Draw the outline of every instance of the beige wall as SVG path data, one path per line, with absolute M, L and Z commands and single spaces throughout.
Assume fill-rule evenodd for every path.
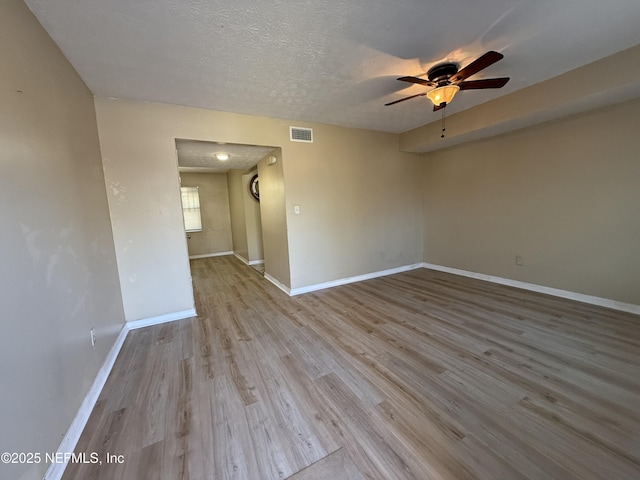
M 640 256 L 637 251 L 640 240 L 640 136 L 637 131 L 640 120 L 640 100 L 597 110 L 501 136 L 425 155 L 424 171 L 425 245 L 425 262 L 542 285 L 634 304 L 640 304 Z M 524 266 L 515 265 L 515 255 L 523 256 Z
M 284 184 L 283 158 L 281 149 L 277 149 L 270 155 L 276 155 L 277 163 L 273 165 L 266 165 L 266 156 L 258 164 L 258 172 L 260 180 L 260 205 L 263 245 L 263 255 L 265 262 L 265 274 L 271 276 L 284 285 L 290 286 L 290 264 L 288 244 L 287 209 Z
M 0 167 L 2 287 L 0 291 L 3 330 L 0 359 L 3 366 L 1 406 L 3 417 L 0 451 L 47 452 L 55 451 L 124 322 L 193 309 L 186 240 L 182 226 L 174 138 L 279 146 L 276 165 L 259 164 L 266 271 L 283 284 L 297 288 L 424 261 L 623 301 L 640 305 L 639 217 L 640 139 L 636 132 L 640 117 L 639 100 L 428 155 L 425 159 L 398 152 L 398 135 L 295 122 L 299 126 L 314 126 L 315 144 L 290 143 L 287 121 L 159 104 L 94 99 L 72 68 L 21 1 L 7 0 L 0 3 Z M 0 465 L 0 478 L 41 479 L 47 465 Z M 95 326 L 99 341 L 94 349 L 89 343 L 89 329 Z M 104 176 L 97 135 L 96 112 L 105 169 Z M 522 255 L 525 266 L 515 266 L 514 255 Z M 300 206 L 300 216 L 293 213 L 294 205 Z
M 232 170 L 227 173 L 231 220 L 233 247 L 232 249 L 235 254 L 245 259 L 249 257 L 246 225 L 244 207 L 244 199 L 242 183 L 243 170 Z
M 201 208 L 202 232 L 190 232 L 191 237 L 187 242 L 189 256 L 205 255 L 232 251 L 231 225 L 229 205 L 229 194 L 227 184 L 227 175 L 218 173 L 180 173 L 182 187 L 198 187 Z
M 244 170 L 233 170 L 228 173 L 229 183 L 229 198 L 231 206 L 231 211 L 233 234 L 233 252 L 249 263 L 256 263 L 263 260 L 262 231 L 262 226 L 259 202 L 255 200 L 249 191 L 249 184 L 252 177 L 258 173 L 256 167 L 248 173 Z
M 2 333 L 0 337 L 0 363 L 2 369 L 0 452 L 55 452 L 125 321 L 116 268 L 116 260 L 107 204 L 92 95 L 22 1 L 5 0 L 0 3 L 0 176 L 0 268 L 2 272 L 0 294 Z M 42 478 L 47 466 L 44 461 L 40 464 L 10 465 L 0 463 L 0 478 L 28 480 Z M 91 347 L 89 331 L 96 328 L 97 344 Z
M 299 287 L 410 265 L 422 261 L 422 186 L 420 181 L 422 164 L 419 155 L 398 152 L 398 135 L 321 125 L 314 129 L 314 144 L 289 143 L 284 159 L 292 286 Z M 301 207 L 299 216 L 292 213 L 295 205 Z
M 251 194 L 249 190 L 250 183 L 253 176 L 257 174 L 257 168 L 255 170 L 242 176 L 242 186 L 244 202 L 244 215 L 246 224 L 248 251 L 248 257 L 245 258 L 251 263 L 256 263 L 263 260 L 262 229 L 262 225 L 260 209 L 260 204 Z
M 287 122 L 257 117 L 155 103 L 123 101 L 96 97 L 95 101 L 106 180 L 126 316 L 127 321 L 186 311 L 194 307 L 186 241 L 182 225 L 175 144 L 175 138 L 270 146 L 282 141 L 289 135 Z M 284 214 L 284 205 L 280 202 L 277 211 L 269 212 L 276 219 L 270 224 L 279 226 L 263 239 L 265 244 L 282 245 L 286 235 L 286 224 L 281 221 Z M 282 282 L 288 274 L 288 258 L 279 246 L 273 248 L 280 255 L 273 258 L 273 273 Z
M 96 98 L 96 107 L 119 267 L 127 320 L 189 308 L 192 300 L 184 235 L 181 227 L 174 142 L 176 138 L 281 147 L 280 161 L 274 165 L 259 164 L 261 192 L 261 209 L 266 272 L 285 285 L 297 288 L 420 262 L 422 257 L 422 211 L 420 178 L 421 164 L 418 154 L 398 153 L 398 135 L 314 124 L 304 125 L 314 128 L 314 144 L 289 142 L 289 121 L 169 105 Z M 293 215 L 293 205 L 300 205 L 301 215 Z M 156 243 L 140 242 L 151 237 Z

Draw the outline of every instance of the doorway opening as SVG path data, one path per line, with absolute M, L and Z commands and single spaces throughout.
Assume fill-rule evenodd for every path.
M 181 189 L 197 189 L 198 205 L 201 218 L 201 230 L 184 231 L 190 259 L 227 255 L 234 255 L 259 273 L 265 275 L 265 259 L 262 235 L 263 230 L 259 184 L 258 167 L 261 161 L 267 162 L 279 147 L 239 144 L 182 139 L 176 139 L 177 162 Z M 185 219 L 193 213 L 185 213 L 183 204 L 183 215 Z

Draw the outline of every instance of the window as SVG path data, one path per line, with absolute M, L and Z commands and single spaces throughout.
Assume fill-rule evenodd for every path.
M 181 187 L 181 196 L 184 224 L 185 232 L 194 232 L 201 231 L 202 227 L 198 187 Z

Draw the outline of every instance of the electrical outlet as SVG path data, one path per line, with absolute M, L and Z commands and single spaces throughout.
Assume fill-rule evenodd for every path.
M 90 332 L 90 336 L 91 342 L 92 347 L 95 347 L 96 341 L 96 339 L 95 328 L 91 328 Z
M 523 266 L 524 265 L 524 261 L 522 256 L 517 255 L 515 258 L 515 264 L 519 266 Z

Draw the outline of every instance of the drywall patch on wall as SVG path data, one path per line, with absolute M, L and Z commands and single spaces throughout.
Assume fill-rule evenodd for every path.
M 123 185 L 119 182 L 112 181 L 107 178 L 107 185 L 112 198 L 119 205 L 126 201 L 127 187 Z
M 34 230 L 27 226 L 24 222 L 20 221 L 19 224 L 22 235 L 29 254 L 34 265 L 39 263 L 42 257 L 43 253 L 41 249 L 38 245 L 38 237 L 43 233 L 39 230 Z

